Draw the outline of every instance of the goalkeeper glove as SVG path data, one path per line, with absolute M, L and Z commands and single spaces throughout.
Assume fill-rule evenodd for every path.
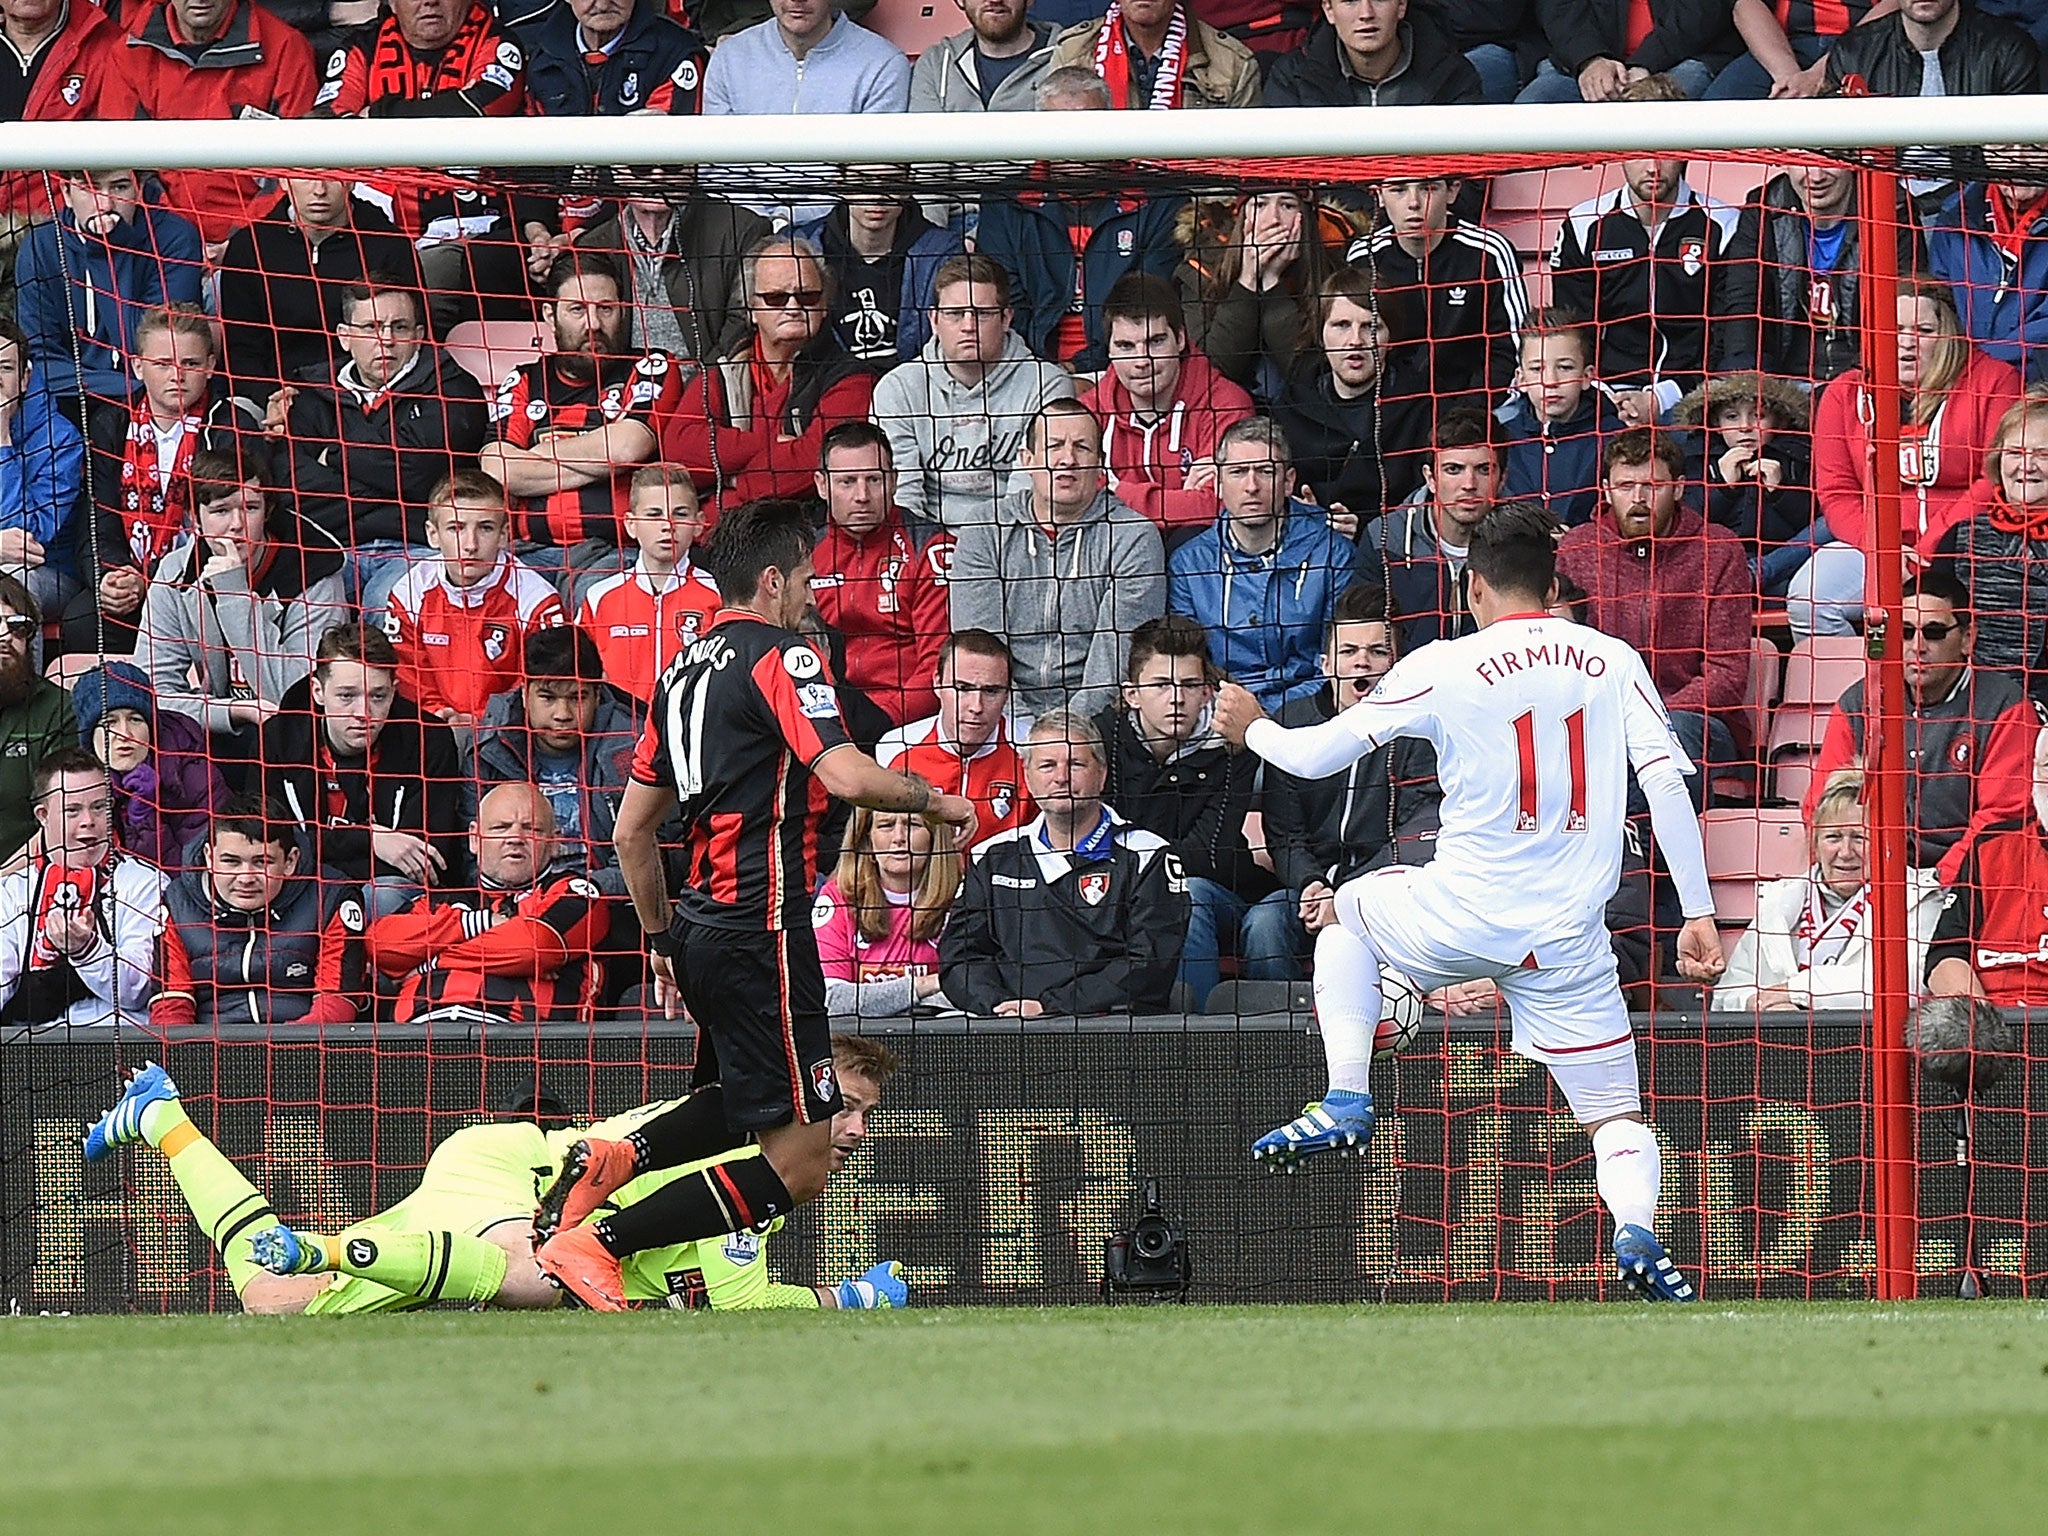
M 886 1261 L 874 1266 L 859 1277 L 842 1282 L 834 1291 L 838 1305 L 841 1309 L 880 1309 L 903 1308 L 909 1306 L 909 1291 L 902 1277 L 902 1266 L 897 1261 Z

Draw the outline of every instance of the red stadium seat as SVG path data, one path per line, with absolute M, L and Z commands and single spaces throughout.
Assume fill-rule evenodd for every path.
M 535 320 L 464 321 L 452 328 L 444 344 L 453 359 L 489 390 L 495 389 L 508 373 L 555 347 L 552 332 Z
M 1709 873 L 1719 918 L 1723 924 L 1748 923 L 1754 915 L 1757 882 L 1803 873 L 1810 862 L 1806 829 L 1798 809 L 1744 809 L 1710 809 L 1702 819 Z
M 1795 645 L 1786 661 L 1782 692 L 1768 739 L 1769 756 L 1774 759 L 1785 750 L 1815 751 L 1823 740 L 1827 722 L 1844 690 L 1863 679 L 1867 658 L 1863 639 L 1855 636 L 1814 636 Z
M 935 43 L 965 28 L 963 16 L 952 0 L 878 0 L 873 9 L 861 20 L 861 24 L 894 44 L 913 60 Z

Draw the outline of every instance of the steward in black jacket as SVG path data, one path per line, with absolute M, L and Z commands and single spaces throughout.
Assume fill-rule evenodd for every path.
M 1073 854 L 1048 847 L 1043 816 L 977 847 L 940 944 L 942 988 L 949 999 L 971 1015 L 991 1015 L 1000 1003 L 1019 999 L 1038 1002 L 1047 1014 L 1096 1015 L 1121 1012 L 1162 1012 L 1168 1007 L 1188 923 L 1187 885 L 1178 859 L 1159 836 L 1130 825 L 1105 807 L 1102 822 Z

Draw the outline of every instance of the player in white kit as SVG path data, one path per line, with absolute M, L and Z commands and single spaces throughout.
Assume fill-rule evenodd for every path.
M 1477 634 L 1430 644 L 1398 660 L 1367 697 L 1317 726 L 1281 728 L 1246 690 L 1226 682 L 1213 712 L 1220 733 L 1289 773 L 1309 779 L 1338 771 L 1394 736 L 1419 736 L 1435 744 L 1443 801 L 1435 856 L 1428 865 L 1386 867 L 1348 882 L 1335 893 L 1336 922 L 1316 934 L 1314 995 L 1330 1076 L 1323 1101 L 1254 1144 L 1253 1157 L 1280 1168 L 1322 1151 L 1364 1150 L 1375 1124 L 1368 1074 L 1381 1010 L 1380 965 L 1408 974 L 1424 992 L 1478 978 L 1492 978 L 1511 1010 L 1513 1049 L 1544 1064 L 1593 1140 L 1599 1194 L 1616 1221 L 1615 1254 L 1631 1291 L 1656 1299 L 1691 1301 L 1694 1293 L 1651 1231 L 1661 1178 L 1658 1145 L 1642 1114 L 1634 1041 L 1603 913 L 1620 875 L 1629 768 L 1633 766 L 1686 918 L 1678 937 L 1678 968 L 1687 978 L 1711 982 L 1724 968 L 1698 820 L 1684 784 L 1687 761 L 1641 657 L 1626 643 L 1548 613 L 1555 580 L 1555 522 L 1539 505 L 1502 504 L 1473 530 L 1466 567 Z

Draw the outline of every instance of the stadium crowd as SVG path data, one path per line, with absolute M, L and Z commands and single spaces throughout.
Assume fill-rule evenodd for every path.
M 726 173 L 641 177 L 619 198 L 463 176 L 53 170 L 0 183 L 0 861 L 0 1024 L 323 1025 L 471 1007 L 525 1023 L 636 1005 L 644 972 L 611 836 L 666 665 L 718 620 L 718 517 L 762 496 L 815 508 L 814 636 L 853 741 L 977 806 L 975 847 L 908 814 L 852 812 L 816 895 L 815 926 L 835 1012 L 1014 1015 L 1203 1009 L 1221 981 L 1294 982 L 1345 878 L 1432 855 L 1439 790 L 1428 745 L 1396 741 L 1329 781 L 1298 782 L 1225 749 L 1207 714 L 1226 675 L 1288 724 L 1327 718 L 1416 648 L 1466 632 L 1465 539 L 1500 501 L 1542 498 L 1561 523 L 1559 611 L 1642 650 L 1706 805 L 1791 794 L 1811 819 L 1811 869 L 1766 890 L 1717 1007 L 1802 1007 L 1869 991 L 1860 682 L 1818 723 L 1803 780 L 1776 776 L 1757 672 L 1786 644 L 1861 630 L 1873 495 L 1854 174 L 1788 163 L 1736 207 L 1694 188 L 1682 158 L 1645 158 L 1564 215 L 1540 276 L 1490 220 L 1486 183 L 1425 176 L 1358 187 L 1252 186 L 1224 201 L 1049 175 L 939 201 L 822 167 L 804 201 L 774 200 Z M 2048 3 L 1326 0 L 958 0 L 967 29 L 904 49 L 829 0 L 474 0 L 0 0 L 0 116 L 13 120 L 1114 110 L 2038 92 Z M 1916 183 L 1898 209 L 1906 599 L 1893 627 L 1906 655 L 1917 934 L 1946 987 L 2048 1001 L 2048 940 L 2005 909 L 2010 883 L 2048 901 L 2036 789 L 2048 638 L 2048 191 L 2022 183 Z M 1673 920 L 1648 846 L 1609 911 L 1624 982 L 1648 983 Z M 539 341 L 496 378 L 473 340 L 511 324 Z M 2012 963 L 1952 966 L 1992 928 Z M 1482 987 L 1433 999 L 1453 1014 L 1493 1005 Z

